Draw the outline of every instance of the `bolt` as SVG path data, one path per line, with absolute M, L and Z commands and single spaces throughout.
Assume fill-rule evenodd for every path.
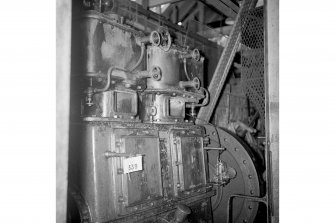
M 124 202 L 124 197 L 123 196 L 119 196 L 118 201 L 119 202 Z
M 139 90 L 143 88 L 141 86 L 137 86 L 138 91 Z
M 117 170 L 117 174 L 121 175 L 121 174 L 125 173 L 124 172 L 122 168 L 118 168 Z
M 113 118 L 118 118 L 118 116 L 116 115 L 114 115 Z
M 131 85 L 128 83 L 126 83 L 125 86 L 126 88 L 130 88 Z
M 113 80 L 110 82 L 113 84 L 117 83 Z

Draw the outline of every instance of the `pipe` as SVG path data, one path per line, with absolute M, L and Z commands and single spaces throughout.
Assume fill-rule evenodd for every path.
M 212 206 L 212 210 L 215 211 L 219 206 L 221 202 L 223 195 L 222 197 L 223 193 L 223 186 L 218 186 L 218 190 L 216 191 L 218 191 L 216 199 L 213 205 Z
M 138 60 L 134 66 L 129 69 L 129 72 L 132 72 L 133 71 L 139 66 L 143 59 L 145 50 L 145 46 L 144 43 L 141 43 L 141 52 L 139 60 Z
M 108 90 L 110 86 L 111 81 L 111 77 L 114 70 L 118 70 L 125 71 L 125 72 L 127 71 L 121 68 L 117 67 L 115 67 L 112 66 L 108 69 L 107 74 L 107 82 L 105 86 L 104 87 L 100 89 L 96 88 L 94 89 L 94 93 L 104 92 Z
M 184 67 L 184 71 L 187 78 L 187 80 L 191 81 L 190 80 L 190 78 L 187 71 L 186 60 L 186 58 L 183 59 Z
M 107 82 L 104 88 L 100 89 L 94 89 L 94 91 L 95 93 L 99 92 L 103 92 L 108 90 L 110 86 L 111 78 L 112 74 L 114 70 L 120 70 L 126 72 L 132 72 L 139 66 L 143 59 L 145 50 L 145 45 L 143 44 L 141 44 L 141 51 L 140 58 L 138 60 L 135 65 L 128 70 L 121 68 L 113 66 L 110 67 L 107 72 Z M 121 77 L 124 78 L 126 77 Z
M 197 91 L 200 87 L 200 82 L 199 78 L 195 77 L 195 78 L 192 79 L 194 80 L 184 81 L 179 81 L 179 87 L 181 88 L 192 87 L 196 89 Z

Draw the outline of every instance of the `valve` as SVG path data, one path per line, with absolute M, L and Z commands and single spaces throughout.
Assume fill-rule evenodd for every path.
M 194 79 L 190 81 L 180 81 L 179 83 L 179 87 L 184 88 L 188 87 L 192 87 L 196 89 L 197 91 L 200 87 L 200 82 L 199 78 L 195 77 L 196 78 L 192 78 Z
M 163 50 L 167 52 L 171 47 L 172 43 L 172 39 L 170 34 L 167 28 L 165 27 L 160 27 L 158 30 L 159 34 L 160 32 L 161 41 L 159 47 Z
M 180 59 L 188 59 L 190 58 L 196 61 L 199 61 L 201 57 L 199 50 L 195 48 L 196 49 L 194 49 L 190 52 L 184 52 L 184 53 L 180 55 Z
M 200 53 L 198 49 L 194 49 L 191 53 L 192 60 L 193 58 L 195 61 L 199 61 L 200 59 Z
M 153 45 L 154 46 L 159 46 L 161 43 L 161 38 L 160 34 L 156 31 L 152 31 L 150 34 L 150 35 L 142 37 L 138 37 L 136 40 L 137 44 L 140 45 L 149 43 Z
M 231 179 L 233 179 L 236 177 L 237 173 L 235 169 L 231 167 L 227 166 L 227 164 L 221 160 L 219 159 L 218 158 L 216 166 L 215 175 L 213 178 L 213 182 L 217 183 L 215 184 L 225 185 L 229 183 Z
M 152 31 L 150 35 L 150 43 L 155 46 L 161 45 L 160 44 L 161 42 L 161 38 L 158 32 L 156 31 Z

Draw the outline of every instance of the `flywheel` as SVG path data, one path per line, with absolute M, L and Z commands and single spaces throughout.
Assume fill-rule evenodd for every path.
M 248 146 L 235 135 L 223 129 L 209 125 L 205 125 L 206 133 L 210 138 L 210 143 L 207 148 L 208 148 L 209 177 L 215 175 L 216 165 L 219 158 L 222 161 L 228 166 L 236 171 L 236 175 L 234 179 L 231 179 L 225 186 L 217 186 L 217 191 L 216 195 L 212 197 L 213 218 L 215 223 L 222 223 L 227 222 L 228 208 L 228 201 L 231 195 L 243 195 L 259 197 L 260 195 L 260 185 L 259 176 L 255 163 L 256 159 L 252 154 L 252 152 Z M 259 203 L 241 198 L 234 198 L 232 204 L 230 212 L 231 214 L 230 222 L 236 223 L 234 222 L 243 223 L 248 222 L 252 223 L 257 215 Z M 218 150 L 218 148 L 224 148 L 224 150 Z M 211 146 L 214 149 L 210 149 Z

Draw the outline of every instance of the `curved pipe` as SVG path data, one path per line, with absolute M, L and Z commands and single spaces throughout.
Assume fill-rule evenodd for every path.
M 215 211 L 219 206 L 222 200 L 223 196 L 223 188 L 222 186 L 218 186 L 218 190 L 216 191 L 218 191 L 216 199 L 214 202 L 214 204 L 212 206 L 212 210 Z
M 186 58 L 183 59 L 184 67 L 184 71 L 186 76 L 189 81 L 190 79 L 190 78 L 187 71 L 186 60 Z
M 131 72 L 133 71 L 139 66 L 143 59 L 145 50 L 145 45 L 143 44 L 141 44 L 141 52 L 140 57 L 134 66 L 128 70 L 121 68 L 113 66 L 110 67 L 107 72 L 107 82 L 105 86 L 101 89 L 94 89 L 95 94 L 96 93 L 99 92 L 103 92 L 108 90 L 110 86 L 111 81 L 111 77 L 114 70 L 120 70 L 126 72 Z
M 129 72 L 132 72 L 133 71 L 139 66 L 143 59 L 145 50 L 145 46 L 142 42 L 141 47 L 141 52 L 140 57 L 139 59 L 133 67 L 129 68 Z
M 205 94 L 205 98 L 203 102 L 203 103 L 199 104 L 195 104 L 192 106 L 197 107 L 201 107 L 206 106 L 209 101 L 209 94 L 208 90 L 202 87 L 200 87 L 203 91 L 204 89 Z
M 107 82 L 105 86 L 106 87 L 104 87 L 100 89 L 96 88 L 94 89 L 94 93 L 103 92 L 107 91 L 109 89 L 111 81 L 111 77 L 114 70 L 119 70 L 127 72 L 125 71 L 127 70 L 117 67 L 113 67 L 113 66 L 109 68 L 107 72 Z

